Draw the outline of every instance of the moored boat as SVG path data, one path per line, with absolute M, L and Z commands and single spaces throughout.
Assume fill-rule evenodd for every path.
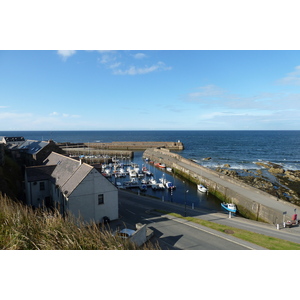
M 207 192 L 207 188 L 203 185 L 199 184 L 197 186 L 198 191 L 205 193 Z
M 154 163 L 154 166 L 161 168 L 166 168 L 166 165 L 161 163 Z
M 227 203 L 223 202 L 222 204 L 221 202 L 221 206 L 226 210 L 230 212 L 236 213 L 236 205 L 232 203 Z
M 165 187 L 168 189 L 175 189 L 176 188 L 173 184 L 172 182 L 168 181 L 166 182 L 165 183 Z

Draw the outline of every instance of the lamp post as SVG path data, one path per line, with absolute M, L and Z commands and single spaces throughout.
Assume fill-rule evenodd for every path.
M 189 191 L 190 190 L 185 190 L 185 218 L 186 216 L 186 195 Z

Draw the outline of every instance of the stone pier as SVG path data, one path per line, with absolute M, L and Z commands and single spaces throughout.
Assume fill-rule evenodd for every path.
M 200 183 L 206 186 L 210 193 L 214 195 L 222 201 L 235 203 L 240 214 L 247 218 L 262 221 L 273 224 L 281 223 L 285 220 L 291 219 L 296 209 L 300 210 L 300 207 L 278 199 L 273 196 L 241 182 L 237 180 L 209 169 L 201 166 L 196 163 L 166 149 L 148 149 L 144 152 L 143 156 L 148 158 L 154 161 L 163 163 L 172 168 L 174 173 L 180 175 L 196 184 Z

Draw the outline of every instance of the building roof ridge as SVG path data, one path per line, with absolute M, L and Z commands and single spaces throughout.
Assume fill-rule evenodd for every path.
M 64 188 L 78 173 L 78 171 L 84 167 L 88 167 L 89 169 L 87 173 L 80 179 L 82 180 L 76 180 L 78 181 L 76 185 L 76 187 L 74 187 L 72 191 L 67 191 L 68 193 L 68 197 L 75 189 L 88 175 L 88 174 L 95 168 L 85 163 L 83 164 L 79 164 L 78 168 L 76 168 L 69 178 L 65 181 L 61 187 L 63 190 L 63 186 Z

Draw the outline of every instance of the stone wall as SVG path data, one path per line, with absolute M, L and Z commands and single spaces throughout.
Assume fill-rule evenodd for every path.
M 179 175 L 197 184 L 200 183 L 208 187 L 210 193 L 214 195 L 222 201 L 235 203 L 237 206 L 240 214 L 250 219 L 267 222 L 273 224 L 277 224 L 278 222 L 282 222 L 282 212 L 276 210 L 265 206 L 248 198 L 247 197 L 237 193 L 229 188 L 206 177 L 208 174 L 212 174 L 221 178 L 226 182 L 227 181 L 235 184 L 246 189 L 254 189 L 254 188 L 234 179 L 218 173 L 212 170 L 203 167 L 175 153 L 170 152 L 166 149 L 148 149 L 144 152 L 143 156 L 155 161 L 163 163 L 172 168 L 174 173 Z M 192 166 L 197 168 L 197 172 L 192 171 L 188 166 Z M 255 189 L 256 193 L 265 193 L 259 190 Z M 184 167 L 178 163 L 183 162 L 187 167 Z
M 157 147 L 164 148 L 174 150 L 183 150 L 184 148 L 184 144 L 179 141 L 177 142 L 123 142 L 101 143 L 86 143 L 85 145 L 93 148 L 100 149 L 104 149 L 125 150 L 144 150 L 148 148 L 159 148 Z

